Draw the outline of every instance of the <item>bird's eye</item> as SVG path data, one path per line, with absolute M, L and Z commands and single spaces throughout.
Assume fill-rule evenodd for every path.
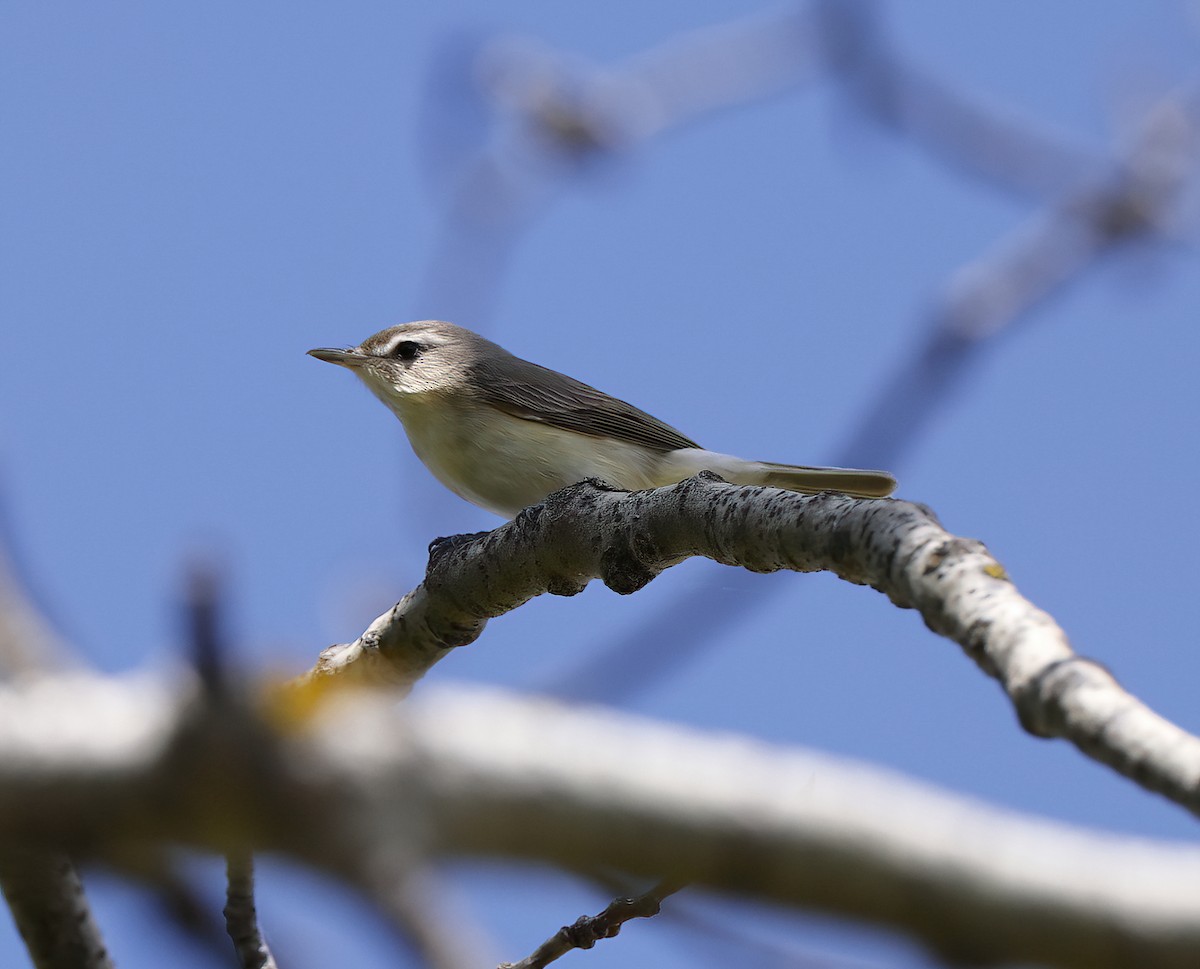
M 412 341 L 401 341 L 395 347 L 393 351 L 393 355 L 401 360 L 410 361 L 415 360 L 423 350 L 419 343 Z

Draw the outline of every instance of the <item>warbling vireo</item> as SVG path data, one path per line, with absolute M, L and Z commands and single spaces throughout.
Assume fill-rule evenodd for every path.
M 887 472 L 799 466 L 750 461 L 706 450 L 680 432 L 635 407 L 572 378 L 514 356 L 496 344 L 464 328 L 442 321 L 419 321 L 386 328 L 351 349 L 312 349 L 310 356 L 351 369 L 402 422 L 415 453 L 443 484 L 463 499 L 508 518 L 556 490 L 594 477 L 631 491 L 672 484 L 708 469 L 735 484 L 772 486 L 809 494 L 827 490 L 863 497 L 885 497 L 894 490 L 897 481 Z

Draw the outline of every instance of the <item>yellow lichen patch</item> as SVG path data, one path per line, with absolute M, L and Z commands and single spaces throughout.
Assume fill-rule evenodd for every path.
M 333 695 L 352 689 L 363 689 L 362 684 L 353 682 L 350 677 L 341 677 L 313 672 L 303 676 L 280 681 L 274 680 L 268 681 L 263 690 L 263 711 L 267 719 L 282 732 L 293 732 L 303 729 L 313 718 L 322 705 Z

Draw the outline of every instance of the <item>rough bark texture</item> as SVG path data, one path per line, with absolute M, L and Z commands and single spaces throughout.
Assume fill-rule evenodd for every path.
M 1053 618 L 1027 601 L 982 543 L 945 532 L 930 509 L 906 501 L 857 499 L 830 493 L 809 497 L 775 489 L 736 487 L 706 473 L 674 486 L 638 493 L 615 492 L 593 481 L 559 492 L 491 532 L 433 542 L 426 579 L 353 643 L 329 647 L 309 675 L 310 682 L 336 676 L 410 686 L 451 649 L 475 641 L 488 621 L 543 593 L 573 595 L 597 577 L 619 594 L 636 592 L 666 568 L 694 555 L 759 572 L 828 570 L 848 581 L 875 587 L 900 607 L 917 609 L 931 630 L 954 641 L 1007 692 L 1025 729 L 1041 737 L 1065 737 L 1088 755 L 1200 815 L 1200 740 L 1165 720 L 1124 690 L 1104 667 L 1076 654 Z

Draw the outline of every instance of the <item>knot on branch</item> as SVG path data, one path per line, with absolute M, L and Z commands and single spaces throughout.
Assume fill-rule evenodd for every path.
M 447 536 L 437 537 L 430 542 L 428 548 L 429 559 L 426 570 L 427 574 L 439 565 L 447 556 L 463 550 L 467 546 L 491 534 L 491 531 L 479 531 L 472 533 L 464 533 Z
M 605 548 L 600 560 L 600 578 L 609 589 L 621 595 L 629 595 L 642 589 L 659 574 L 659 570 L 646 564 L 646 560 L 653 557 L 643 534 L 635 532 Z
M 535 513 L 534 522 L 539 520 L 556 529 L 568 528 L 578 533 L 572 537 L 578 544 L 595 546 L 604 536 L 603 524 L 612 524 L 602 509 L 596 509 L 606 494 L 629 494 L 600 478 L 590 478 L 551 494 L 540 505 L 522 512 L 516 521 L 520 523 L 527 514 Z M 598 568 L 598 577 L 614 592 L 625 595 L 638 591 L 656 577 L 660 570 L 648 564 L 658 558 L 657 549 L 642 531 L 621 529 L 605 542 Z M 553 563 L 542 562 L 547 573 L 546 590 L 552 594 L 571 596 L 583 591 L 591 576 L 561 570 Z

